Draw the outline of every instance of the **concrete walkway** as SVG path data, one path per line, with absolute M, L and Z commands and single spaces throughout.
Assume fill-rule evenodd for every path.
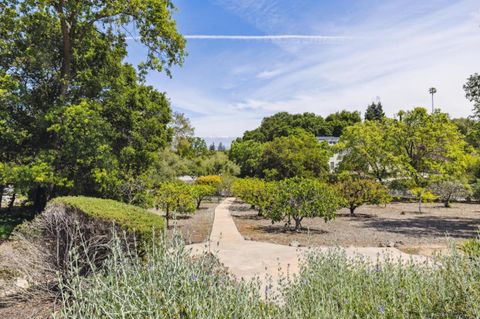
M 230 272 L 239 278 L 250 279 L 257 276 L 262 280 L 268 276 L 274 280 L 278 278 L 280 273 L 289 274 L 297 273 L 299 269 L 299 262 L 305 253 L 310 250 L 326 251 L 333 247 L 298 248 L 277 244 L 262 242 L 245 240 L 239 232 L 228 209 L 235 199 L 233 198 L 227 198 L 216 208 L 214 222 L 210 237 L 210 241 L 207 243 L 190 245 L 194 254 L 196 254 L 208 251 L 216 255 L 220 262 L 229 269 Z M 393 258 L 400 258 L 406 261 L 411 258 L 418 262 L 424 262 L 426 257 L 405 254 L 395 248 L 361 247 L 349 247 L 344 249 L 347 255 L 352 257 L 360 255 L 370 259 L 374 262 L 381 259 L 387 255 Z

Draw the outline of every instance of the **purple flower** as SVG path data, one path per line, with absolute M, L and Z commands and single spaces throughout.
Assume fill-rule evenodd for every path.
M 383 305 L 380 305 L 378 309 L 378 311 L 382 314 L 386 313 L 385 312 L 385 309 Z
M 194 274 L 191 275 L 191 280 L 196 282 L 198 279 L 198 277 Z

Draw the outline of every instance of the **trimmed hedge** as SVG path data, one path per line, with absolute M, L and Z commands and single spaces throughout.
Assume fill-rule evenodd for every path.
M 70 196 L 68 197 L 59 197 L 52 200 L 49 205 L 62 204 L 79 210 L 89 217 L 109 222 L 113 222 L 126 231 L 134 232 L 138 234 L 142 237 L 147 238 L 151 236 L 154 229 L 164 229 L 164 218 L 145 209 L 136 206 L 130 205 L 113 200 L 79 196 L 77 197 Z

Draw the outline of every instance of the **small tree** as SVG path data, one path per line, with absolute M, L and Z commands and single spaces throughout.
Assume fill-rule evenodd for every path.
M 191 186 L 191 191 L 196 201 L 196 209 L 199 209 L 201 205 L 202 200 L 206 198 L 207 196 L 211 196 L 215 194 L 216 190 L 217 189 L 213 186 L 209 185 L 196 184 Z
M 206 176 L 200 176 L 195 180 L 195 184 L 200 185 L 205 185 L 212 186 L 216 189 L 216 194 L 221 195 L 222 183 L 222 177 L 217 175 L 208 175 Z
M 350 211 L 351 215 L 355 215 L 355 209 L 365 204 L 373 204 L 377 205 L 381 204 L 385 204 L 391 201 L 391 198 L 386 187 L 379 183 L 369 179 L 357 178 L 349 176 L 342 179 L 340 183 L 338 183 L 338 189 L 340 193 L 346 201 Z
M 470 192 L 464 184 L 458 181 L 452 180 L 446 180 L 435 183 L 430 186 L 430 190 L 443 202 L 445 207 L 450 207 L 451 200 L 457 200 L 461 198 L 465 198 L 469 196 Z
M 169 222 L 172 212 L 177 213 L 194 213 L 196 206 L 196 201 L 193 194 L 192 190 L 190 186 L 186 184 L 173 182 L 161 183 L 157 190 L 156 201 L 157 206 L 162 209 L 165 213 L 167 228 L 169 227 Z
M 434 201 L 437 197 L 437 196 L 427 189 L 422 187 L 415 187 L 411 189 L 410 190 L 411 193 L 417 201 L 418 203 L 418 212 L 422 214 L 422 206 L 421 206 L 423 202 L 430 202 Z
M 274 190 L 276 183 L 272 182 L 267 182 L 263 180 L 259 179 L 251 178 L 246 179 L 242 179 L 236 180 L 232 186 L 232 191 L 235 196 L 240 198 L 245 202 L 251 205 L 258 208 L 259 215 L 261 216 L 266 209 L 271 205 L 272 195 L 271 195 Z
M 287 219 L 288 221 L 292 218 L 295 222 L 295 226 L 294 230 L 298 232 L 301 228 L 301 223 L 304 218 L 322 217 L 327 221 L 335 218 L 337 210 L 343 206 L 345 202 L 336 189 L 327 184 L 314 179 L 310 179 L 292 178 L 277 183 L 276 187 L 272 188 L 273 192 L 271 194 L 272 197 L 270 201 L 271 205 L 270 209 L 266 211 L 267 215 L 273 222 Z

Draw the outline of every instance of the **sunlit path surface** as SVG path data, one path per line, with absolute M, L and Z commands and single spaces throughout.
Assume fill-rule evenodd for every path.
M 240 278 L 250 279 L 257 276 L 263 279 L 269 276 L 274 280 L 282 273 L 294 274 L 298 272 L 299 268 L 299 263 L 306 252 L 310 250 L 325 251 L 333 247 L 298 248 L 270 243 L 245 240 L 237 229 L 229 209 L 235 198 L 226 198 L 216 209 L 214 222 L 209 243 L 195 244 L 189 246 L 194 254 L 209 251 L 218 257 L 219 261 L 228 268 L 231 273 Z M 395 259 L 400 258 L 405 261 L 412 259 L 418 262 L 426 261 L 426 257 L 406 254 L 395 248 L 361 247 L 349 247 L 344 249 L 347 255 L 353 257 L 359 255 L 370 259 L 374 262 L 387 256 Z

